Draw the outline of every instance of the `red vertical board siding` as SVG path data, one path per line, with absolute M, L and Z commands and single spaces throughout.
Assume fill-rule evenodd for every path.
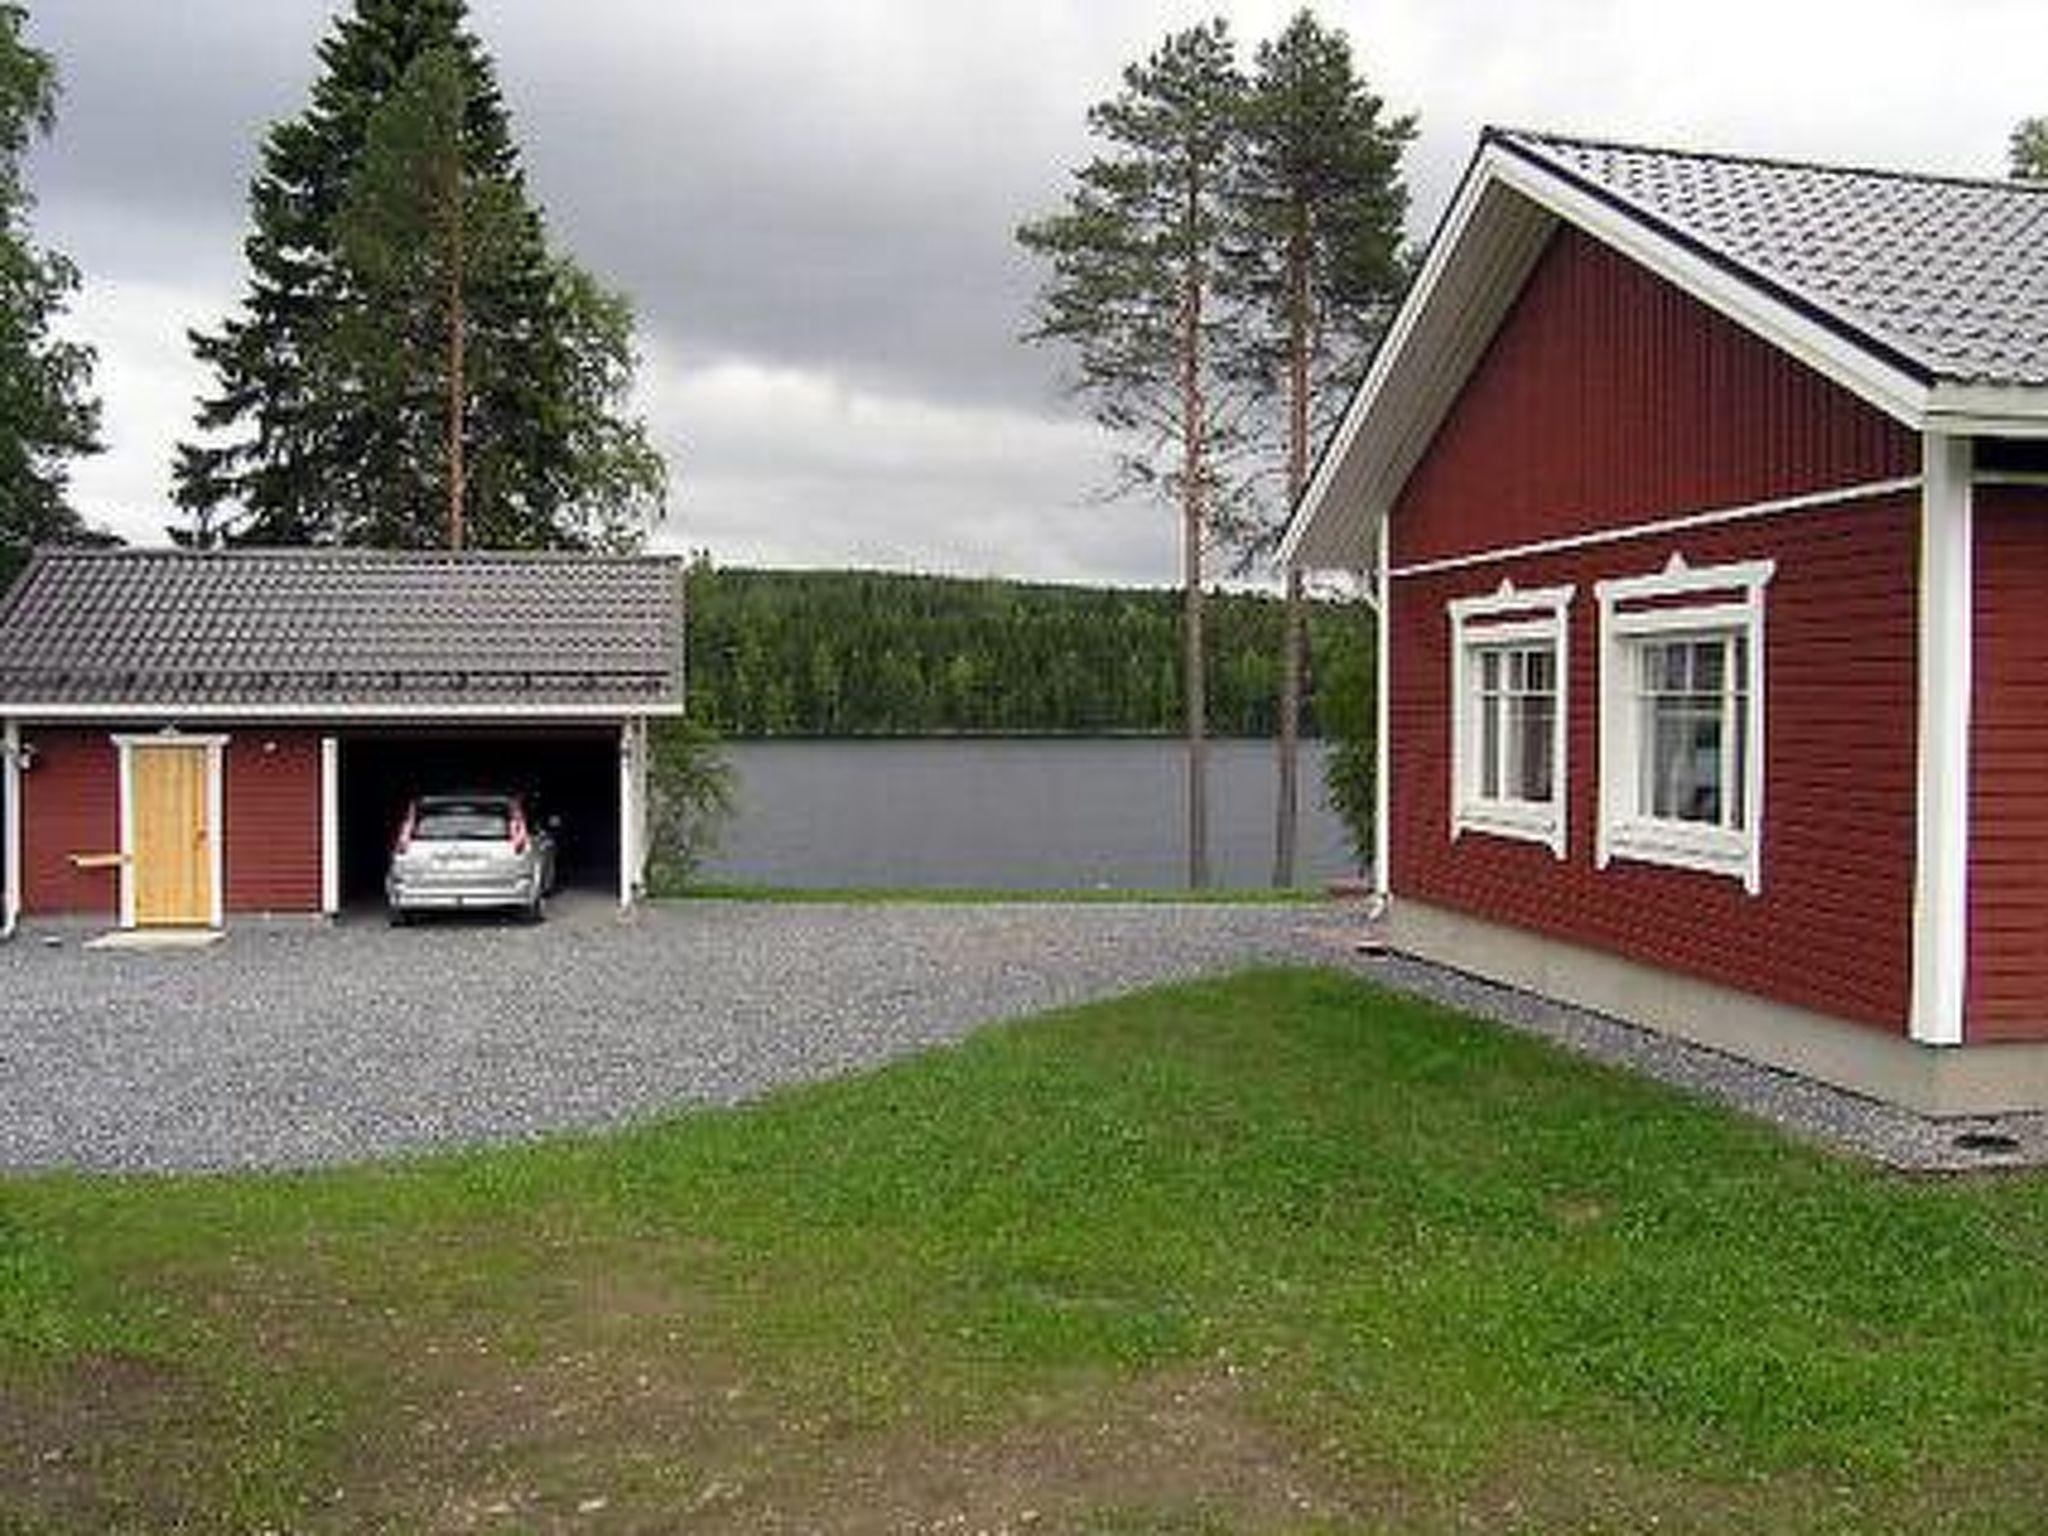
M 1576 229 L 1565 225 L 1553 236 L 1499 331 L 1397 500 L 1392 543 L 1397 565 L 1919 473 L 1919 445 L 1911 433 L 1829 381 Z
M 1567 858 L 1558 860 L 1547 847 L 1472 832 L 1450 839 L 1450 600 L 1494 590 L 1504 571 L 1498 564 L 1395 582 L 1393 607 L 1391 878 L 1395 894 L 1549 935 L 1848 1020 L 1903 1031 L 1909 1003 L 1916 766 L 1915 742 L 1917 501 L 1908 496 L 1514 562 L 1517 586 L 1577 585 L 1569 616 Z M 1765 775 L 1761 893 L 1751 896 L 1735 878 L 1620 860 L 1596 869 L 1599 685 L 1597 580 L 1657 572 L 1675 552 L 1693 566 L 1772 558 L 1777 568 L 1765 595 Z
M 1964 1034 L 1969 1041 L 2048 1040 L 2048 621 L 2048 489 L 1984 487 L 1976 492 L 1974 605 L 1975 609 L 1969 887 L 1970 934 Z
M 311 913 L 320 910 L 320 737 L 315 733 L 237 729 L 225 750 L 223 795 L 224 843 L 224 906 L 231 912 Z
M 1909 1010 L 1916 776 L 1918 497 L 1909 489 L 1888 496 L 1394 579 L 1392 618 L 1390 879 L 1394 893 L 1878 1028 L 1903 1032 Z M 1859 400 L 1583 234 L 1565 227 L 1553 239 L 1393 509 L 1391 550 L 1396 568 L 1919 473 L 1918 439 Z M 1761 893 L 1723 876 L 1620 860 L 1594 868 L 1599 746 L 1598 580 L 1658 572 L 1675 553 L 1694 566 L 1771 558 L 1777 571 L 1765 594 L 1765 776 Z M 1523 588 L 1571 583 L 1566 859 L 1537 844 L 1450 830 L 1450 600 L 1493 591 L 1506 576 Z
M 120 845 L 118 755 L 107 731 L 27 728 L 22 740 L 35 751 L 35 765 L 22 779 L 22 854 L 23 910 L 30 915 L 80 913 L 114 917 L 118 912 L 118 875 L 115 869 L 80 871 L 72 862 L 72 854 L 117 854 Z

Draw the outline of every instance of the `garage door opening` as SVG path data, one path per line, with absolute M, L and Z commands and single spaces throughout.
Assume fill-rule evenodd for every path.
M 381 902 L 391 848 L 407 802 L 424 793 L 521 793 L 538 820 L 555 828 L 558 888 L 600 891 L 615 898 L 619 888 L 619 743 L 615 729 L 594 728 L 527 733 L 497 731 L 343 735 L 339 742 L 339 836 L 341 899 L 349 905 Z

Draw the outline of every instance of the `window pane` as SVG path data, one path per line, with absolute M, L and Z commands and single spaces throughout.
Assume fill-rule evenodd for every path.
M 1522 701 L 1521 727 L 1517 740 L 1517 795 L 1524 800 L 1546 802 L 1552 798 L 1554 781 L 1554 728 L 1556 716 L 1556 700 L 1550 696 L 1531 696 Z
M 1557 657 L 1554 645 L 1544 644 L 1474 648 L 1476 688 L 1470 707 L 1476 711 L 1473 736 L 1475 765 L 1471 770 L 1471 788 L 1482 800 L 1543 803 L 1551 801 L 1556 791 L 1555 741 Z
M 1480 790 L 1483 798 L 1500 799 L 1500 712 L 1502 701 L 1498 696 L 1489 696 L 1480 700 L 1480 759 L 1481 771 Z
M 1694 644 L 1691 648 L 1693 668 L 1691 682 L 1693 690 L 1702 693 L 1718 693 L 1722 691 L 1724 680 L 1724 663 L 1725 652 L 1723 642 L 1716 640 Z

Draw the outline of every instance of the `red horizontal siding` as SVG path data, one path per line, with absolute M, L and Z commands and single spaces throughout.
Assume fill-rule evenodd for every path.
M 1915 787 L 1917 500 L 1906 496 L 1398 581 L 1393 586 L 1391 882 L 1396 893 L 1850 1020 L 1903 1031 L 1908 1010 Z M 1765 596 L 1765 776 L 1762 892 L 1754 897 L 1728 878 L 1616 860 L 1604 871 L 1593 867 L 1598 769 L 1598 580 L 1656 572 L 1676 552 L 1694 566 L 1771 557 L 1778 564 Z M 1453 844 L 1449 835 L 1449 600 L 1494 589 L 1505 575 L 1524 588 L 1572 583 L 1567 781 L 1568 857 L 1560 862 L 1546 847 L 1469 833 Z
M 1824 378 L 1569 225 L 1559 229 L 1396 504 L 1392 545 L 1396 564 L 1409 564 L 1720 507 L 1746 504 L 1919 472 L 1919 446 L 1911 433 Z
M 225 880 L 223 901 L 230 912 L 311 913 L 320 909 L 320 738 L 316 733 L 258 730 L 237 730 L 225 751 L 223 798 Z
M 107 731 L 30 729 L 23 731 L 23 743 L 34 748 L 35 766 L 22 778 L 22 867 L 24 912 L 32 915 L 77 913 L 115 916 L 118 911 L 118 875 L 114 869 L 80 871 L 72 861 L 73 854 L 109 854 L 119 852 L 118 755 Z
M 1976 495 L 1974 604 L 1976 625 L 1971 756 L 1970 950 L 1966 991 L 1965 1034 L 1969 1040 L 2048 1040 L 2048 621 L 2048 490 L 1985 486 Z

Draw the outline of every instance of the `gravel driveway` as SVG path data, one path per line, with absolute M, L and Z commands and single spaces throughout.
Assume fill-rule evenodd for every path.
M 247 924 L 203 951 L 87 952 L 88 929 L 30 931 L 0 947 L 0 1167 L 80 1167 L 159 1170 L 315 1164 L 625 1122 L 688 1104 L 730 1102 L 787 1083 L 853 1070 L 962 1035 L 988 1021 L 1268 959 L 1331 958 L 1332 915 L 1309 906 L 651 904 L 625 921 L 605 902 L 564 903 L 540 929 L 486 922 L 440 923 L 395 931 L 370 918 L 333 926 Z

